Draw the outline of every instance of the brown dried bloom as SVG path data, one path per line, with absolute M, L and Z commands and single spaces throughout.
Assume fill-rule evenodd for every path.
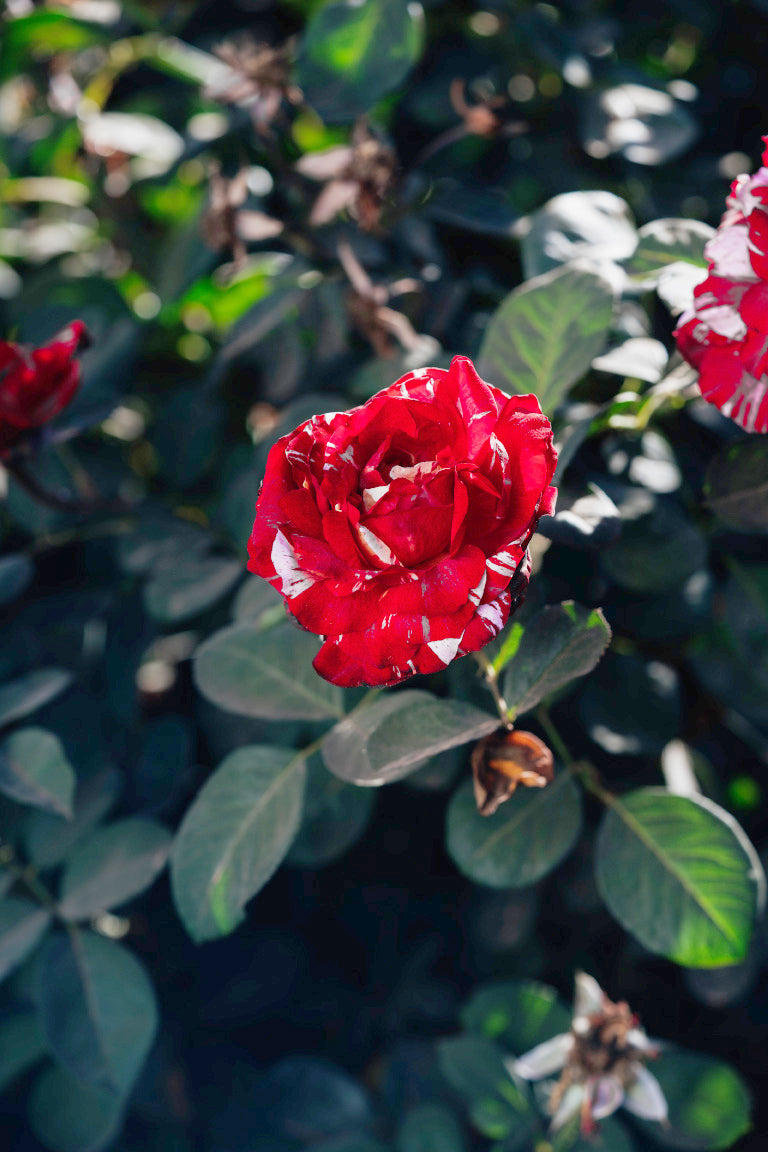
M 259 211 L 242 208 L 247 196 L 247 170 L 243 169 L 230 179 L 223 177 L 217 165 L 212 165 L 209 176 L 209 200 L 201 220 L 200 229 L 205 244 L 215 251 L 230 252 L 236 265 L 241 265 L 246 255 L 244 240 L 257 241 L 273 238 L 283 231 L 283 223 Z
M 352 323 L 370 343 L 379 358 L 389 358 L 395 355 L 398 346 L 407 351 L 414 351 L 430 338 L 417 333 L 407 316 L 388 306 L 389 301 L 396 296 L 420 290 L 420 282 L 411 278 L 406 278 L 388 285 L 374 284 L 361 264 L 348 242 L 344 241 L 337 246 L 339 260 L 350 283 L 350 289 L 346 295 L 347 310 Z
M 253 40 L 249 35 L 241 35 L 235 39 L 223 42 L 214 49 L 215 53 L 231 70 L 207 88 L 204 94 L 207 98 L 249 109 L 256 129 L 263 134 L 268 134 L 270 126 L 276 117 L 284 100 L 295 105 L 302 102 L 302 92 L 291 80 L 291 68 L 293 56 L 293 42 L 289 41 L 276 47 Z
M 552 1089 L 548 1102 L 552 1131 L 558 1130 L 579 1114 L 582 1135 L 595 1132 L 597 1122 L 622 1107 L 642 1118 L 663 1123 L 667 1120 L 667 1103 L 658 1081 L 644 1065 L 658 1055 L 658 1046 L 648 1038 L 637 1017 L 624 1001 L 613 1003 L 591 976 L 579 971 L 576 976 L 576 992 L 571 1030 L 541 1044 L 508 1065 L 511 1072 L 527 1080 L 539 1080 L 559 1072 L 560 1076 Z
M 298 161 L 296 168 L 301 175 L 325 185 L 314 204 L 310 217 L 310 224 L 317 226 L 329 223 L 341 211 L 348 210 L 364 231 L 373 231 L 378 227 L 386 198 L 393 186 L 397 160 L 394 150 L 374 136 L 363 121 L 358 121 L 353 132 L 351 143 L 308 154 Z
M 471 755 L 475 799 L 478 811 L 483 816 L 492 815 L 514 792 L 518 785 L 541 788 L 552 781 L 554 775 L 553 754 L 544 742 L 530 732 L 500 728 L 477 743 Z

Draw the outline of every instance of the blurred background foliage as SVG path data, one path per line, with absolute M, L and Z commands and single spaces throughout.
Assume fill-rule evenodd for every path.
M 571 511 L 538 540 L 528 613 L 562 599 L 601 607 L 615 634 L 611 652 L 586 681 L 559 684 L 549 707 L 566 747 L 596 763 L 608 787 L 691 787 L 735 816 L 764 855 L 768 721 L 768 583 L 764 453 L 696 395 L 691 376 L 668 354 L 673 317 L 703 273 L 703 244 L 721 215 L 729 180 L 757 163 L 766 97 L 764 3 L 669 0 L 633 7 L 604 0 L 552 3 L 415 0 L 166 0 L 6 0 L 0 19 L 0 323 L 5 338 L 40 344 L 75 317 L 92 332 L 79 395 L 41 438 L 34 475 L 50 496 L 64 489 L 92 511 L 61 511 L 4 475 L 0 588 L 4 643 L 0 649 L 0 975 L 0 1077 L 7 1148 L 61 1152 L 245 1152 L 515 1149 L 542 1137 L 498 1089 L 498 1044 L 517 1055 L 546 1032 L 505 1033 L 535 1005 L 559 1032 L 577 966 L 639 1011 L 650 1034 L 694 1050 L 663 1081 L 674 1111 L 669 1147 L 760 1149 L 765 1131 L 766 932 L 759 921 L 745 961 L 706 969 L 677 967 L 620 929 L 601 901 L 592 866 L 600 807 L 590 798 L 559 807 L 556 844 L 540 868 L 473 877 L 460 841 L 469 750 L 450 748 L 387 789 L 357 788 L 308 759 L 303 806 L 286 794 L 281 837 L 259 877 L 288 857 L 232 936 L 196 947 L 180 922 L 201 939 L 236 927 L 237 906 L 211 927 L 175 864 L 173 897 L 165 868 L 175 830 L 214 768 L 253 745 L 304 748 L 325 732 L 341 704 L 328 694 L 304 716 L 263 683 L 260 704 L 221 708 L 221 690 L 193 684 L 192 653 L 235 621 L 268 638 L 282 614 L 268 588 L 245 577 L 244 549 L 268 446 L 311 414 L 359 403 L 409 368 L 477 355 L 493 384 L 539 390 L 561 443 L 561 508 Z M 493 711 L 473 665 L 462 660 L 428 688 Z M 508 342 L 523 330 L 560 357 L 546 380 L 528 381 Z M 608 1122 L 594 1148 L 645 1148 L 645 1130 Z M 745 1083 L 759 1104 L 752 1135 Z M 286 661 L 286 633 L 278 628 L 272 647 Z M 546 739 L 548 712 L 529 722 Z M 518 284 L 548 278 L 510 299 Z

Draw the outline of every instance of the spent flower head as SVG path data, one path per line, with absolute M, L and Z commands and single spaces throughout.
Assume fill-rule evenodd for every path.
M 593 977 L 579 971 L 575 979 L 576 988 L 571 1029 L 537 1046 L 521 1057 L 509 1062 L 510 1071 L 523 1079 L 537 1081 L 560 1075 L 552 1085 L 547 1102 L 553 1133 L 579 1114 L 582 1134 L 587 1135 L 595 1131 L 597 1122 L 623 1107 L 640 1118 L 664 1123 L 667 1119 L 667 1103 L 657 1078 L 646 1068 L 646 1062 L 659 1054 L 659 1044 L 649 1039 L 634 1013 L 624 1001 L 614 1003 L 607 997 Z

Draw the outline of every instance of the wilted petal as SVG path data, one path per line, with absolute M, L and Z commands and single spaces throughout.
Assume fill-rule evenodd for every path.
M 596 980 L 592 976 L 580 971 L 575 975 L 575 993 L 573 1013 L 575 1017 L 591 1016 L 602 1011 L 604 1002 L 604 994 Z
M 601 1120 L 615 1112 L 622 1104 L 624 1100 L 624 1090 L 618 1079 L 612 1076 L 604 1076 L 593 1083 L 591 1090 L 591 1114 L 594 1120 Z
M 638 1064 L 635 1068 L 635 1079 L 631 1085 L 626 1091 L 624 1101 L 624 1107 L 633 1114 L 643 1119 L 661 1122 L 666 1121 L 668 1114 L 668 1105 L 660 1085 L 656 1077 L 643 1066 Z
M 551 1125 L 551 1132 L 556 1132 L 571 1120 L 580 1111 L 585 1091 L 585 1086 L 579 1084 L 570 1086 L 565 1092 L 561 1101 L 552 1118 Z
M 565 1064 L 572 1047 L 573 1039 L 569 1033 L 564 1033 L 540 1044 L 512 1063 L 513 1072 L 527 1080 L 537 1080 L 553 1074 L 561 1070 Z

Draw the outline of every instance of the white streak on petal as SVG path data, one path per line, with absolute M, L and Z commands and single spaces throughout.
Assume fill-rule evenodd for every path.
M 492 630 L 493 634 L 498 633 L 503 625 L 503 614 L 501 606 L 497 600 L 490 603 L 480 605 L 477 610 L 477 616 L 484 620 L 487 626 Z
M 612 1114 L 620 1107 L 624 1100 L 624 1090 L 618 1079 L 609 1075 L 601 1078 L 594 1083 L 591 1094 L 591 1113 L 594 1120 L 601 1120 Z
M 516 1060 L 512 1062 L 511 1067 L 516 1074 L 527 1080 L 538 1080 L 554 1074 L 563 1068 L 570 1053 L 573 1043 L 573 1039 L 569 1033 L 563 1033 L 538 1045 Z
M 390 491 L 390 485 L 382 485 L 364 489 L 362 495 L 364 508 L 366 512 L 370 511 L 374 504 Z
M 487 566 L 490 570 L 495 571 L 502 575 L 507 575 L 511 577 L 515 572 L 517 568 L 517 563 L 509 552 L 502 551 L 487 560 Z
M 461 638 L 450 638 L 429 642 L 427 646 L 446 666 L 456 657 Z
M 281 591 L 283 595 L 291 599 L 299 595 L 311 587 L 316 583 L 316 578 L 305 572 L 300 567 L 294 549 L 284 534 L 278 530 L 271 551 L 271 558 L 275 571 L 281 580 Z
M 353 528 L 363 549 L 370 555 L 375 557 L 385 564 L 397 564 L 397 559 L 390 549 L 384 542 L 365 526 L 361 524 L 358 524 Z
M 484 570 L 479 582 L 474 588 L 470 590 L 468 597 L 470 603 L 477 605 L 479 604 L 483 594 L 487 580 L 487 572 Z
M 625 1094 L 624 1106 L 635 1115 L 643 1119 L 661 1122 L 666 1121 L 668 1114 L 668 1106 L 662 1090 L 657 1079 L 643 1066 L 638 1064 L 635 1069 L 635 1080 L 627 1090 Z
M 601 1011 L 603 1007 L 604 995 L 597 981 L 592 976 L 580 971 L 576 973 L 575 980 L 574 1017 L 589 1016 Z

